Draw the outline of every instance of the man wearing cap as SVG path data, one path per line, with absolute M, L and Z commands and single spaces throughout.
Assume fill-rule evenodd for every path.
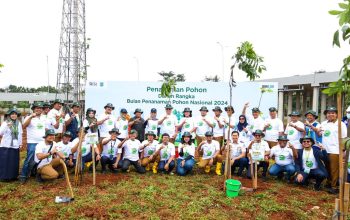
M 65 115 L 62 108 L 63 102 L 62 100 L 58 99 L 56 99 L 53 103 L 53 107 L 49 112 L 47 116 L 46 127 L 48 129 L 54 129 L 56 133 L 55 142 L 57 142 L 61 141 L 63 131 L 64 127 L 64 117 Z
M 237 174 L 238 176 L 242 176 L 242 173 L 244 169 L 248 164 L 248 161 L 246 155 L 246 148 L 243 143 L 240 143 L 239 140 L 239 132 L 237 131 L 233 131 L 231 134 L 232 143 L 229 139 L 229 145 L 231 154 L 230 157 L 230 159 L 231 171 L 234 175 L 236 167 L 239 167 Z
M 264 140 L 263 139 L 264 135 L 263 131 L 259 130 L 257 130 L 253 133 L 254 139 L 249 145 L 247 150 L 248 152 L 248 156 L 250 160 L 250 164 L 253 163 L 258 163 L 256 172 L 258 172 L 259 168 L 262 167 L 263 169 L 262 176 L 264 181 L 268 180 L 266 176 L 269 165 L 269 162 L 268 157 L 270 154 L 270 149 L 268 143 Z M 247 177 L 251 178 L 252 173 L 251 166 L 248 166 L 248 170 Z
M 160 161 L 158 167 L 158 172 L 169 174 L 172 174 L 172 171 L 175 167 L 175 148 L 174 144 L 170 142 L 170 138 L 169 134 L 165 133 L 163 133 L 162 136 L 162 143 L 161 143 L 157 146 L 156 151 L 154 154 L 154 156 L 159 155 L 160 159 Z
M 223 109 L 226 111 L 227 115 L 228 116 L 224 117 L 224 124 L 225 122 L 224 131 L 225 129 L 224 134 L 225 132 L 224 136 L 225 140 L 229 140 L 227 139 L 231 138 L 231 134 L 228 134 L 229 129 L 230 131 L 230 133 L 234 130 L 237 122 L 234 114 L 235 112 L 233 106 L 228 106 Z M 230 126 L 230 130 L 229 128 Z
M 215 114 L 213 119 L 213 139 L 219 142 L 220 146 L 221 146 L 225 143 L 223 143 L 224 131 L 224 127 L 225 123 L 224 120 L 224 116 L 221 115 L 222 111 L 220 107 L 218 106 L 216 106 L 213 110 L 214 114 Z
M 151 168 L 151 163 L 153 163 L 153 170 L 152 168 L 153 173 L 157 173 L 158 164 L 160 160 L 159 156 L 155 155 L 153 155 L 156 151 L 156 149 L 159 143 L 156 139 L 155 141 L 156 135 L 153 131 L 149 130 L 145 135 L 147 139 L 148 140 L 144 140 L 141 144 L 140 153 L 141 151 L 141 164 L 148 172 Z
M 218 141 L 213 140 L 213 133 L 210 131 L 206 131 L 205 136 L 206 140 L 202 141 L 198 146 L 198 151 L 203 152 L 203 156 L 200 159 L 200 161 L 198 165 L 200 168 L 204 168 L 205 173 L 209 173 L 211 168 L 212 167 L 216 161 L 216 171 L 215 171 L 217 175 L 221 175 L 222 161 L 222 157 L 220 154 L 220 145 Z
M 196 137 L 197 145 L 198 145 L 204 141 L 206 141 L 206 135 L 205 137 L 206 132 L 210 131 L 211 133 L 214 124 L 211 117 L 208 114 L 208 110 L 206 106 L 202 106 L 199 111 L 201 115 L 196 118 L 193 130 L 194 131 L 196 132 Z M 196 150 L 196 158 L 197 160 L 198 151 L 198 147 Z
M 47 119 L 48 114 L 51 109 L 50 110 L 51 106 L 48 102 L 44 102 L 43 105 L 43 110 L 42 115 L 47 117 L 45 118 Z
M 339 150 L 338 127 L 338 122 L 337 118 L 338 110 L 334 107 L 329 107 L 323 112 L 326 116 L 326 121 L 322 122 L 319 131 L 319 135 L 322 135 L 322 143 L 326 150 L 328 154 L 328 159 L 327 170 L 329 175 L 328 182 L 327 186 L 331 186 L 330 190 L 329 192 L 333 194 L 339 191 L 336 189 L 339 176 Z M 346 138 L 347 134 L 347 129 L 345 124 L 341 121 L 341 138 Z
M 322 146 L 316 146 L 314 140 L 310 136 L 306 136 L 300 139 L 303 149 L 302 151 L 298 151 L 298 156 L 295 162 L 296 174 L 295 182 L 298 184 L 308 185 L 309 179 L 312 178 L 316 179 L 316 184 L 314 185 L 314 189 L 319 192 L 322 181 L 328 176 L 325 166 L 324 165 L 327 160 L 327 153 Z
M 304 125 L 305 123 L 305 131 L 306 135 L 313 138 L 316 144 L 317 143 L 322 143 L 322 135 L 321 137 L 318 133 L 318 131 L 321 125 L 320 124 L 316 119 L 318 118 L 318 116 L 316 112 L 312 110 L 310 110 L 305 113 L 305 117 L 306 119 Z
M 98 121 L 100 134 L 100 141 L 102 142 L 103 139 L 109 136 L 109 131 L 116 127 L 116 119 L 112 112 L 115 108 L 112 103 L 108 103 L 104 106 L 105 112 L 98 117 Z
M 246 103 L 245 104 L 242 113 L 243 116 L 244 114 L 247 118 L 247 119 L 249 126 L 248 128 L 251 133 L 255 132 L 255 130 L 263 130 L 264 128 L 265 121 L 261 118 L 260 113 L 261 113 L 259 108 L 256 107 L 252 108 L 252 115 L 248 115 L 246 114 L 246 110 L 249 106 L 249 102 L 248 102 Z
M 158 123 L 160 126 L 160 133 L 161 135 L 165 133 L 169 134 L 170 142 L 173 143 L 174 143 L 177 135 L 177 130 L 178 122 L 177 118 L 172 112 L 173 107 L 169 104 L 166 104 L 165 108 L 166 114 L 160 119 Z
M 288 115 L 291 119 L 291 120 L 288 124 L 285 130 L 285 133 L 290 142 L 294 147 L 294 148 L 298 150 L 298 151 L 302 149 L 301 143 L 299 142 L 300 138 L 301 138 L 304 136 L 305 128 L 304 124 L 300 121 L 299 122 L 300 113 L 296 111 L 293 111 L 292 113 Z
M 55 131 L 52 129 L 48 129 L 45 133 L 44 140 L 37 144 L 35 152 L 35 162 L 38 164 L 37 167 L 38 180 L 51 180 L 56 179 L 61 175 L 63 175 L 63 169 L 62 165 L 59 161 L 65 156 L 60 152 L 58 152 L 55 146 L 56 143 L 54 142 L 55 136 Z
M 181 130 L 181 135 L 182 135 L 186 132 L 192 132 L 191 134 L 192 135 L 191 138 L 193 138 L 195 137 L 195 133 L 193 132 L 194 125 L 194 121 L 192 117 L 192 111 L 189 107 L 185 107 L 183 111 L 183 116 L 180 120 L 178 127 L 178 130 Z
M 145 126 L 144 125 L 145 121 L 142 117 L 143 112 L 140 108 L 136 108 L 134 112 L 134 117 L 129 120 L 129 125 L 131 128 L 131 130 L 133 130 L 137 131 L 137 138 L 141 143 L 144 139 L 145 130 Z
M 35 103 L 33 104 L 31 110 L 32 108 L 33 113 L 25 118 L 23 125 L 23 129 L 26 129 L 27 135 L 27 155 L 23 165 L 22 170 L 20 177 L 20 181 L 23 183 L 26 181 L 34 165 L 35 148 L 38 143 L 43 141 L 43 137 L 45 134 L 45 126 L 46 122 L 45 117 L 41 116 L 43 107 L 42 103 L 38 102 L 40 103 Z
M 146 120 L 144 125 L 145 127 L 145 133 L 148 133 L 150 131 L 154 133 L 157 137 L 158 131 L 158 121 L 159 121 L 157 117 L 157 109 L 153 108 L 152 108 L 150 112 L 150 117 Z
M 129 133 L 129 137 L 125 138 L 118 146 L 119 148 L 123 148 L 124 152 L 124 154 L 122 164 L 122 171 L 126 173 L 129 169 L 129 165 L 133 165 L 137 172 L 141 174 L 145 173 L 146 172 L 145 168 L 141 166 L 141 162 L 139 156 L 139 152 L 141 147 L 141 143 L 137 138 L 138 133 L 137 131 L 132 129 Z
M 22 136 L 23 132 L 22 129 L 22 125 L 19 119 L 21 114 L 15 109 L 9 109 L 5 115 L 5 121 L 1 124 L 0 129 L 0 135 L 1 139 L 0 146 L 0 181 L 8 181 L 17 180 L 19 172 L 20 156 L 20 150 L 22 147 Z
M 118 138 L 121 142 L 122 141 L 128 136 L 128 125 L 129 123 L 127 119 L 127 115 L 128 113 L 126 109 L 124 108 L 123 107 L 120 111 L 120 115 L 117 120 L 116 127 L 118 129 L 120 134 L 119 134 Z
M 269 112 L 270 118 L 267 118 L 265 121 L 264 129 L 263 130 L 265 133 L 265 139 L 268 143 L 270 148 L 277 145 L 277 140 L 278 136 L 280 136 L 284 134 L 284 128 L 283 123 L 277 116 L 277 110 L 275 107 L 271 107 L 270 109 L 269 107 Z
M 67 131 L 63 133 L 63 136 L 61 141 L 57 143 L 56 142 L 54 147 L 55 147 L 58 153 L 59 152 L 63 154 L 61 155 L 65 156 L 62 158 L 64 161 L 67 167 L 71 168 L 74 167 L 72 150 L 73 146 L 73 144 L 71 141 L 71 139 L 72 135 L 70 131 Z
M 279 178 L 283 178 L 284 173 L 286 173 L 285 179 L 290 182 L 291 177 L 294 175 L 295 171 L 294 161 L 297 157 L 297 151 L 295 151 L 292 145 L 288 144 L 289 138 L 285 135 L 281 136 L 279 136 L 278 141 L 278 145 L 272 147 L 270 153 L 269 157 L 275 160 L 275 164 L 272 165 L 269 170 L 269 174 L 272 176 L 278 176 Z
M 65 115 L 65 122 L 66 130 L 71 132 L 72 137 L 71 137 L 73 141 L 78 135 L 81 125 L 81 121 L 79 115 L 80 107 L 80 103 L 78 102 L 74 102 L 72 106 L 72 111 Z
M 111 171 L 115 173 L 117 168 L 121 168 L 122 166 L 122 162 L 121 157 L 122 149 L 118 146 L 121 145 L 121 141 L 117 139 L 117 136 L 121 134 L 117 128 L 113 128 L 110 132 L 109 130 L 110 137 L 105 138 L 102 142 L 103 148 L 101 156 L 101 159 L 102 173 L 106 173 L 106 165 L 108 165 L 108 167 Z

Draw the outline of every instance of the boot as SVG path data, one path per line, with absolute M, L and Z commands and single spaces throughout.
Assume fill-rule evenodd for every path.
M 151 167 L 149 162 L 146 167 L 145 166 L 146 171 L 150 171 Z
M 205 168 L 205 173 L 209 173 L 210 171 L 210 166 L 208 164 Z
M 221 174 L 222 176 L 221 171 L 222 167 L 222 163 L 218 162 L 217 161 L 216 168 L 216 174 L 220 176 Z
M 154 174 L 158 173 L 157 172 L 158 166 L 158 162 L 154 162 L 153 165 L 152 169 Z

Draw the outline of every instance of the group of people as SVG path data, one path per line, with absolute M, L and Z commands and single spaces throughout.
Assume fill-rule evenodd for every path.
M 199 116 L 193 118 L 191 108 L 184 108 L 182 118 L 178 119 L 173 113 L 173 108 L 169 103 L 165 107 L 165 114 L 158 118 L 156 109 L 152 107 L 149 117 L 143 118 L 143 111 L 138 108 L 134 111 L 134 117 L 131 117 L 126 109 L 121 109 L 117 117 L 113 112 L 115 108 L 112 103 L 107 103 L 102 114 L 97 117 L 96 110 L 88 108 L 84 117 L 80 115 L 80 103 L 73 103 L 71 110 L 64 114 L 62 100 L 56 100 L 52 103 L 34 103 L 32 107 L 33 113 L 24 118 L 22 126 L 17 109 L 11 109 L 7 112 L 6 119 L 0 127 L 1 142 L 0 147 L 0 180 L 6 181 L 18 179 L 19 170 L 19 151 L 22 146 L 22 132 L 26 129 L 27 154 L 19 178 L 24 183 L 33 172 L 39 181 L 59 178 L 63 173 L 61 159 L 69 169 L 75 167 L 78 153 L 80 153 L 83 168 L 95 158 L 97 164 L 101 162 L 101 172 L 106 174 L 107 168 L 112 172 L 129 172 L 131 164 L 139 174 L 149 171 L 172 174 L 176 172 L 180 177 L 191 173 L 196 165 L 206 173 L 210 173 L 213 166 L 217 176 L 223 173 L 223 163 L 230 163 L 234 175 L 242 176 L 245 169 L 248 179 L 257 171 L 251 164 L 257 164 L 258 169 L 262 167 L 262 178 L 266 181 L 267 174 L 292 182 L 307 185 L 310 178 L 316 179 L 315 190 L 320 190 L 322 181 L 327 179 L 326 185 L 331 193 L 337 193 L 337 183 L 339 176 L 339 150 L 337 114 L 341 113 L 334 107 L 328 107 L 325 112 L 326 120 L 321 123 L 317 121 L 318 115 L 314 110 L 307 111 L 302 122 L 300 112 L 294 111 L 288 115 L 290 119 L 286 126 L 277 116 L 277 109 L 273 107 L 269 108 L 269 117 L 263 120 L 259 108 L 251 108 L 251 114 L 246 112 L 250 103 L 246 103 L 237 120 L 233 106 L 227 106 L 223 110 L 218 106 L 212 109 L 213 115 L 209 115 L 209 109 L 204 106 L 199 109 Z M 341 124 L 341 138 L 346 138 L 350 118 L 350 106 Z M 80 128 L 84 131 L 79 135 Z M 175 142 L 180 137 L 181 142 Z

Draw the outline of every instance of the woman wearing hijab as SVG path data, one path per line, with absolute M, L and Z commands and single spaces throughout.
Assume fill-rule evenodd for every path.
M 239 117 L 239 121 L 237 125 L 237 130 L 239 133 L 239 143 L 243 143 L 246 148 L 249 144 L 252 138 L 252 135 L 250 130 L 249 129 L 249 124 L 248 126 L 247 120 L 245 115 L 240 115 Z
M 20 158 L 19 151 L 22 146 L 22 125 L 18 119 L 20 113 L 15 109 L 10 109 L 5 116 L 6 120 L 2 124 L 0 128 L 0 136 L 2 136 L 0 147 L 0 181 L 9 181 L 16 180 L 18 176 L 19 172 L 19 160 Z

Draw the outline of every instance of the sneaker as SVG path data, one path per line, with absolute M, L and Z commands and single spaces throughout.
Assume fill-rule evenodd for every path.
M 334 194 L 335 195 L 339 193 L 339 190 L 337 189 L 331 188 L 329 189 L 328 190 L 329 195 L 330 194 Z

